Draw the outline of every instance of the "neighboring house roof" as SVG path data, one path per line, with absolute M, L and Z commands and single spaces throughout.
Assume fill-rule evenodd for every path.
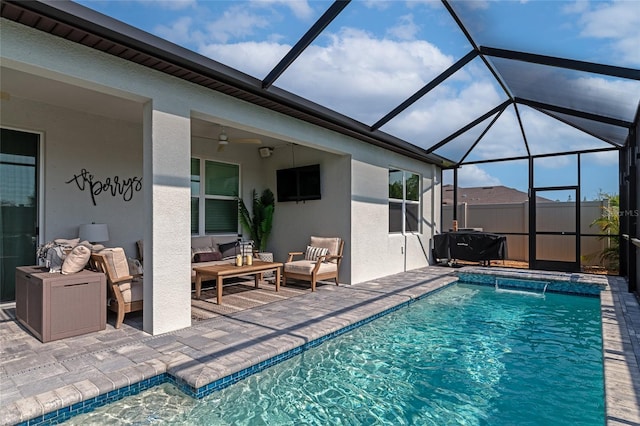
M 476 187 L 466 188 L 458 187 L 458 204 L 466 203 L 470 205 L 489 204 L 523 203 L 529 200 L 528 194 L 519 190 L 500 185 L 498 186 Z M 443 205 L 453 205 L 453 185 L 443 185 L 442 191 Z M 551 200 L 541 197 L 536 197 L 537 202 L 551 202 Z

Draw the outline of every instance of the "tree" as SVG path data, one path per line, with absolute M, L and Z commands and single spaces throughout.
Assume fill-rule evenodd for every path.
M 593 221 L 589 226 L 598 226 L 602 235 L 598 239 L 607 239 L 609 244 L 600 254 L 600 260 L 607 263 L 610 269 L 618 270 L 619 266 L 619 236 L 620 232 L 619 221 L 619 195 L 617 195 L 603 193 L 598 196 L 607 203 L 601 208 L 603 209 L 601 216 Z
M 252 207 L 253 217 L 249 212 L 242 198 L 238 198 L 240 215 L 240 221 L 243 227 L 250 235 L 257 249 L 262 252 L 266 250 L 267 241 L 271 232 L 273 221 L 273 217 L 275 206 L 275 201 L 273 192 L 269 189 L 265 189 L 259 199 L 255 188 L 252 192 Z

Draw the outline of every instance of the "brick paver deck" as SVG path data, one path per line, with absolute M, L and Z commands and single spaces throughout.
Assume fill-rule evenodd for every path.
M 19 423 L 164 373 L 168 373 L 196 389 L 265 360 L 447 285 L 457 279 L 454 270 L 440 267 L 427 267 L 351 286 L 322 285 L 316 292 L 226 316 L 195 323 L 192 327 L 158 336 L 150 336 L 130 322 L 117 331 L 110 323 L 104 331 L 43 344 L 22 328 L 9 316 L 0 319 L 0 423 L 6 425 Z M 609 287 L 601 296 L 604 348 L 607 424 L 612 425 L 640 424 L 640 371 L 638 365 L 639 355 L 640 310 L 637 299 L 626 291 L 626 282 L 620 277 L 608 277 Z

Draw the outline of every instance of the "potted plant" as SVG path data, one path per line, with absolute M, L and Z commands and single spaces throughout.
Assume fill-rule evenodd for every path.
M 242 198 L 238 198 L 239 203 L 240 221 L 243 227 L 249 234 L 254 243 L 255 249 L 259 252 L 265 252 L 268 239 L 270 235 L 272 227 L 275 204 L 275 200 L 273 192 L 269 189 L 265 189 L 259 198 L 255 188 L 252 192 L 252 215 L 248 210 Z

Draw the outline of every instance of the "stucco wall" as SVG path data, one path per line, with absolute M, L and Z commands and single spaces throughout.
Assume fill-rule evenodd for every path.
M 345 257 L 340 281 L 354 283 L 429 264 L 430 237 L 439 226 L 439 191 L 440 173 L 437 168 L 245 102 L 91 49 L 3 20 L 2 25 L 3 66 L 128 100 L 137 112 L 130 122 L 67 110 L 55 105 L 44 105 L 15 98 L 3 104 L 2 124 L 20 129 L 42 131 L 45 135 L 44 240 L 59 236 L 74 236 L 79 224 L 92 221 L 109 223 L 111 235 L 110 245 L 121 245 L 133 256 L 135 240 L 153 235 L 161 238 L 159 248 L 168 246 L 167 233 L 154 233 L 153 220 L 144 216 L 163 208 L 188 210 L 188 166 L 184 159 L 192 155 L 215 160 L 240 163 L 242 172 L 242 196 L 248 201 L 252 189 L 275 188 L 275 171 L 280 168 L 319 163 L 322 171 L 322 199 L 303 203 L 277 203 L 273 236 L 268 246 L 278 260 L 284 260 L 288 251 L 304 249 L 310 235 L 336 235 L 345 238 Z M 388 234 L 388 167 L 405 169 L 423 175 L 422 234 L 405 236 Z M 189 116 L 270 136 L 292 144 L 295 156 L 285 148 L 276 150 L 271 157 L 262 160 L 255 149 L 243 149 L 231 145 L 222 153 L 217 153 L 215 143 L 190 139 L 181 126 Z M 120 176 L 126 178 L 145 176 L 145 193 L 154 188 L 154 195 L 135 193 L 130 201 L 102 194 L 93 207 L 89 194 L 64 183 L 85 167 L 98 179 Z M 189 260 L 186 254 L 155 265 L 150 273 L 155 291 L 181 278 Z M 182 205 L 168 205 L 151 181 L 165 186 L 170 176 L 176 188 L 166 188 Z M 162 159 L 160 169 L 153 159 L 164 153 L 155 149 L 156 141 L 172 152 L 177 146 L 175 167 L 170 159 Z M 170 138 L 160 127 L 180 123 L 180 129 Z M 167 330 L 171 324 L 158 323 L 150 331 Z M 185 235 L 176 246 L 188 244 L 189 235 Z M 186 227 L 181 213 L 179 229 Z M 175 310 L 183 317 L 182 305 Z
M 143 230 L 142 204 L 144 195 L 136 180 L 142 178 L 142 160 L 141 127 L 137 124 L 109 119 L 14 97 L 2 104 L 1 124 L 6 127 L 43 134 L 42 151 L 43 177 L 41 235 L 42 242 L 58 238 L 74 238 L 78 236 L 78 225 L 85 223 L 105 223 L 109 225 L 110 241 L 104 244 L 124 247 L 128 255 L 135 256 L 135 240 L 142 238 Z M 97 193 L 99 182 L 105 184 L 116 177 L 121 181 L 136 179 L 131 185 L 117 186 L 113 184 L 92 198 L 89 183 L 81 174 L 83 169 L 89 173 Z
M 366 150 L 355 150 L 353 154 L 352 169 L 351 195 L 352 275 L 352 281 L 356 283 L 379 277 L 425 266 L 431 262 L 431 239 L 438 226 L 440 219 L 439 198 L 440 175 L 435 166 L 416 161 L 375 148 Z M 389 233 L 388 174 L 390 168 L 398 168 L 416 173 L 422 176 L 422 215 L 421 232 L 408 234 Z

